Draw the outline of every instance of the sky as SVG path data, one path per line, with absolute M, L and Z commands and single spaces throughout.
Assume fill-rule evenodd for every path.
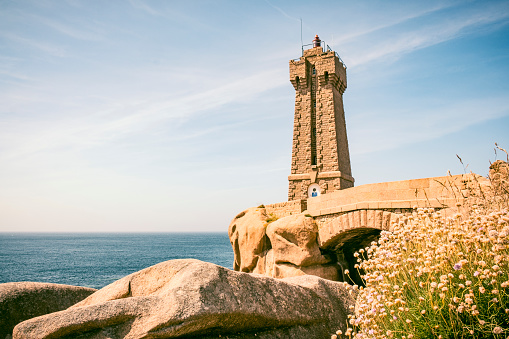
M 289 81 L 288 60 L 301 57 L 301 18 L 303 43 L 308 45 L 317 33 L 346 62 L 348 82 L 344 102 L 354 185 L 457 174 L 472 171 L 486 177 L 490 162 L 506 157 L 501 151 L 495 152 L 495 144 L 509 148 L 509 1 L 292 1 L 272 0 L 188 1 L 0 0 L 0 232 L 226 232 L 231 219 L 245 208 L 287 200 L 290 169 L 295 91 Z

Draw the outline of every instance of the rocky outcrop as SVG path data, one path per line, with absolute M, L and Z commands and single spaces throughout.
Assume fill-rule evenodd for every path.
M 267 218 L 265 208 L 251 208 L 237 215 L 231 223 L 228 230 L 230 240 L 234 253 L 234 270 L 244 272 L 254 272 L 261 258 L 265 257 L 266 253 L 270 248 L 270 243 L 266 235 Z
M 231 338 L 263 338 L 267 339 L 284 338 L 326 338 L 346 324 L 348 307 L 354 303 L 352 289 L 343 284 L 311 276 L 302 276 L 278 280 L 268 277 L 237 272 L 209 263 L 190 259 L 167 261 L 132 274 L 105 287 L 69 309 L 49 314 L 22 322 L 15 327 L 13 337 L 17 339 L 26 338 L 172 338 L 185 337 L 216 338 L 220 336 Z
M 236 216 L 229 226 L 229 234 L 231 243 L 234 250 L 234 269 L 242 272 L 257 273 L 277 278 L 282 278 L 310 274 L 331 280 L 338 280 L 338 272 L 340 268 L 330 256 L 321 252 L 317 242 L 318 229 L 312 218 L 301 214 L 292 215 L 278 219 L 272 222 L 268 222 L 272 216 L 266 214 L 264 207 L 248 209 Z
M 297 214 L 279 219 L 268 225 L 266 232 L 272 247 L 272 267 L 268 267 L 266 273 L 270 276 L 281 278 L 309 274 L 314 275 L 331 280 L 338 280 L 338 267 L 328 255 L 323 255 L 319 249 L 317 239 L 318 229 L 312 218 L 301 214 Z
M 2 339 L 10 337 L 15 326 L 22 321 L 46 314 L 63 310 L 71 306 L 84 299 L 96 291 L 96 289 L 81 287 L 57 284 L 30 282 L 13 282 L 9 283 L 0 284 L 0 338 Z

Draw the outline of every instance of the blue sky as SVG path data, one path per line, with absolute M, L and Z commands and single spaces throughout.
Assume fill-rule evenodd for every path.
M 47 1 L 0 0 L 0 231 L 155 231 L 225 231 L 231 219 L 244 208 L 286 200 L 292 141 L 294 90 L 288 79 L 288 61 L 301 55 L 300 17 L 302 21 L 304 43 L 310 43 L 316 33 L 340 54 L 347 66 L 348 85 L 344 100 L 353 174 L 357 185 L 380 182 L 463 173 L 457 153 L 473 172 L 486 176 L 490 162 L 505 157 L 494 153 L 494 142 L 509 149 L 509 1 L 186 1 Z

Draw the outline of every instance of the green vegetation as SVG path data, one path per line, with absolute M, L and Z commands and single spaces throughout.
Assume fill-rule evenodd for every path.
M 267 224 L 268 224 L 279 219 L 277 216 L 271 213 L 271 215 L 270 213 L 266 220 Z

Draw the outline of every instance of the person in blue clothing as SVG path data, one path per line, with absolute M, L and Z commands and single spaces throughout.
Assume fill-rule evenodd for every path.
M 318 195 L 318 193 L 316 189 L 317 188 L 313 188 L 313 190 L 311 196 L 313 197 L 317 197 Z

